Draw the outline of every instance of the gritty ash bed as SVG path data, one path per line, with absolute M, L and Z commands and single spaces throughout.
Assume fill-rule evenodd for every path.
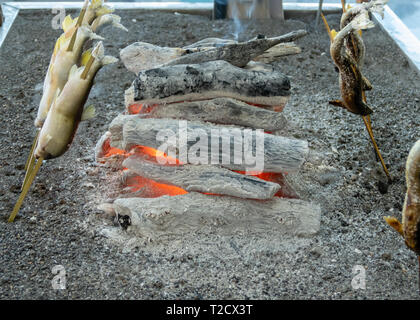
M 307 35 L 295 41 L 301 52 L 279 58 L 271 62 L 273 70 L 287 76 L 291 86 L 280 92 L 281 108 L 272 108 L 273 100 L 247 101 L 263 107 L 256 116 L 254 109 L 225 97 L 219 102 L 234 110 L 241 110 L 247 117 L 237 117 L 240 128 L 260 126 L 266 131 L 275 131 L 274 139 L 290 147 L 294 154 L 281 165 L 273 161 L 270 173 L 281 173 L 285 162 L 292 168 L 286 178 L 262 182 L 231 170 L 241 171 L 245 168 L 211 167 L 208 175 L 224 177 L 230 187 L 222 188 L 214 178 L 202 185 L 200 172 L 191 163 L 179 170 L 167 166 L 165 173 L 170 179 L 164 179 L 155 164 L 133 157 L 123 159 L 116 157 L 115 166 L 98 162 L 98 141 L 104 143 L 111 124 L 118 122 L 127 110 L 127 89 L 145 84 L 120 61 L 99 71 L 87 103 L 95 105 L 97 117 L 80 124 L 77 135 L 67 153 L 42 167 L 14 223 L 6 223 L 19 193 L 24 174 L 24 166 L 34 134 L 33 124 L 42 92 L 42 84 L 54 44 L 61 31 L 51 28 L 52 13 L 48 10 L 21 10 L 0 49 L 0 105 L 3 109 L 0 125 L 0 200 L 0 296 L 4 299 L 75 298 L 184 299 L 418 299 L 417 282 L 417 257 L 405 247 L 402 238 L 386 225 L 383 216 L 393 215 L 400 219 L 406 190 L 404 172 L 408 151 L 419 137 L 420 83 L 418 73 L 394 41 L 378 27 L 362 32 L 367 49 L 363 72 L 373 84 L 373 90 L 367 93 L 367 99 L 374 112 L 371 116 L 373 131 L 394 182 L 388 185 L 380 163 L 376 159 L 361 118 L 327 103 L 340 96 L 338 78 L 329 53 L 330 40 L 322 25 L 317 29 L 313 27 L 314 13 L 296 15 L 282 22 L 276 20 L 252 22 L 244 21 L 239 40 L 245 41 L 261 35 L 275 37 L 300 29 L 308 31 Z M 232 20 L 212 20 L 206 15 L 138 10 L 121 10 L 116 12 L 129 32 L 107 26 L 100 33 L 107 39 L 103 43 L 107 54 L 119 57 L 120 50 L 139 40 L 161 47 L 184 47 L 208 37 L 233 39 L 236 29 Z M 166 183 L 172 183 L 190 191 L 179 201 L 148 198 L 139 205 L 121 180 L 133 177 L 133 172 Z M 194 123 L 205 131 L 213 125 L 204 121 L 230 123 L 235 117 L 208 114 L 192 115 L 191 110 L 205 109 L 209 102 L 195 101 L 172 106 L 168 111 L 172 118 L 191 116 Z M 170 127 L 173 120 L 164 120 L 165 108 L 159 107 L 129 123 L 152 132 L 155 125 Z M 52 268 L 58 265 L 65 267 L 67 278 L 66 291 L 51 288 Z M 361 266 L 366 270 L 366 288 L 357 290 L 352 287 L 353 271 Z M 272 219 L 272 212 L 283 212 L 281 229 L 255 218 L 254 212 Z M 126 134 L 134 142 L 121 140 L 121 147 L 147 142 L 147 134 L 132 135 Z M 339 28 L 340 14 L 330 13 L 325 16 L 332 27 Z M 237 197 L 234 203 L 221 196 L 216 200 L 201 193 L 221 193 Z M 174 206 L 174 220 L 170 220 L 161 211 L 163 205 Z M 132 223 L 125 217 L 142 222 L 131 233 L 121 227 Z M 134 101 L 153 102 L 140 95 L 145 89 L 135 91 Z M 181 231 L 171 233 L 164 227 L 174 221 Z M 275 196 L 282 186 L 289 199 Z M 196 227 L 204 219 L 210 219 L 203 230 Z M 204 203 L 208 213 L 190 203 Z M 116 131 L 122 138 L 126 129 L 116 126 Z M 290 212 L 303 212 L 301 221 Z M 219 108 L 217 103 L 210 105 L 215 114 Z M 121 166 L 130 168 L 123 177 Z M 115 220 L 115 211 L 120 212 L 120 221 Z M 67 10 L 74 15 L 79 11 Z

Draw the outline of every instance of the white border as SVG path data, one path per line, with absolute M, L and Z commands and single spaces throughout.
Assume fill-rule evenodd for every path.
M 420 74 L 420 40 L 414 35 L 388 6 L 385 6 L 384 20 L 378 14 L 374 14 L 375 20 L 380 26 L 394 41 L 400 48 L 416 71 Z M 83 6 L 83 1 L 78 2 L 6 2 L 2 4 L 5 21 L 0 29 L 0 48 L 4 41 L 19 11 L 19 10 L 63 8 L 70 9 L 79 9 Z M 196 3 L 178 2 L 127 2 L 107 3 L 117 10 L 126 10 L 137 9 L 150 10 L 194 12 L 201 11 L 213 11 L 213 2 L 206 3 L 200 2 Z M 318 9 L 318 3 L 287 3 L 283 3 L 284 11 L 312 11 L 316 12 Z M 341 9 L 341 4 L 329 3 L 323 3 L 323 11 L 336 11 Z

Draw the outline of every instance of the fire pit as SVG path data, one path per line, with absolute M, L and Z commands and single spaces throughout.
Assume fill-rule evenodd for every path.
M 400 216 L 406 188 L 403 174 L 406 157 L 418 135 L 419 77 L 395 39 L 377 27 L 362 34 L 367 48 L 364 72 L 375 87 L 366 96 L 373 109 L 372 126 L 386 162 L 395 180 L 385 193 L 378 181 L 383 175 L 380 165 L 376 162 L 368 136 L 360 119 L 328 105 L 328 101 L 339 96 L 337 75 L 328 53 L 330 41 L 322 25 L 313 30 L 317 4 L 295 10 L 285 4 L 286 20 L 244 24 L 240 42 L 262 35 L 274 37 L 299 29 L 310 30 L 309 34 L 296 42 L 302 53 L 283 57 L 271 64 L 291 81 L 290 97 L 283 110 L 270 120 L 250 111 L 275 111 L 259 106 L 250 110 L 248 104 L 223 98 L 146 107 L 134 104 L 130 113 L 124 104 L 124 92 L 131 87 L 135 76 L 120 62 L 99 73 L 87 103 L 95 105 L 98 114 L 95 119 L 81 123 L 74 141 L 67 153 L 42 167 L 14 223 L 6 223 L 17 198 L 24 175 L 24 166 L 34 134 L 33 123 L 41 96 L 42 84 L 56 37 L 62 32 L 51 27 L 51 8 L 19 11 L 1 47 L 0 105 L 2 109 L 0 158 L 2 214 L 0 295 L 5 298 L 174 299 L 417 299 L 417 257 L 404 247 L 403 240 L 383 222 L 383 215 Z M 249 129 L 255 134 L 257 127 L 276 136 L 309 143 L 304 163 L 293 172 L 263 173 L 268 176 L 278 176 L 284 183 L 271 178 L 263 180 L 281 185 L 279 191 L 284 194 L 286 182 L 290 187 L 290 193 L 263 200 L 211 194 L 205 191 L 187 191 L 184 183 L 180 188 L 186 194 L 170 196 L 162 192 L 145 198 L 145 190 L 121 163 L 131 156 L 151 158 L 144 152 L 131 153 L 123 148 L 121 154 L 99 165 L 95 158 L 95 146 L 117 117 L 137 117 L 143 120 L 159 120 L 170 114 L 170 120 L 206 123 L 210 126 L 233 126 L 222 103 L 231 104 L 230 109 L 243 111 L 235 127 Z M 103 43 L 108 54 L 118 57 L 121 49 L 141 40 L 162 47 L 187 46 L 206 37 L 234 38 L 234 21 L 210 20 L 210 10 L 203 16 L 184 11 L 180 14 L 147 10 L 120 10 L 119 3 L 113 3 L 129 32 L 105 29 L 107 41 Z M 270 226 L 261 211 L 268 203 L 289 201 L 290 197 L 303 208 L 309 204 L 320 205 L 322 210 L 320 229 L 316 235 L 300 237 L 293 215 L 282 215 Z M 179 198 L 180 208 L 192 208 L 189 212 L 174 209 L 166 215 L 187 223 L 194 218 L 201 219 L 207 212 L 191 205 L 205 203 L 211 217 L 205 224 L 192 220 L 193 226 L 173 227 L 163 214 L 168 202 Z M 67 290 L 51 290 L 52 268 L 63 265 L 67 276 Z M 115 206 L 127 197 L 134 200 L 125 206 L 140 208 L 130 221 L 128 213 L 121 212 L 119 225 L 114 223 Z M 366 289 L 353 289 L 351 280 L 360 266 L 366 269 Z M 220 208 L 226 199 L 239 212 L 255 212 L 254 216 L 225 215 Z M 325 15 L 332 29 L 339 27 L 340 5 L 334 15 L 327 9 Z M 212 167 L 253 178 L 242 170 L 213 165 Z M 74 17 L 79 12 L 81 3 L 67 4 L 78 10 L 68 10 Z M 385 20 L 376 22 L 384 26 L 390 22 L 387 10 Z M 135 228 L 135 218 L 148 216 Z M 152 230 L 160 237 L 152 236 L 153 242 L 146 241 Z M 10 15 L 5 15 L 5 25 L 10 25 Z M 171 188 L 169 181 L 156 182 Z M 155 166 L 158 160 L 141 164 Z M 163 166 L 172 170 L 178 163 Z M 130 228 L 134 232 L 126 232 L 120 225 Z M 177 177 L 176 185 L 186 182 Z M 191 116 L 197 107 L 200 114 Z M 96 209 L 105 203 L 104 210 Z M 139 207 L 137 201 L 147 204 Z
M 266 233 L 272 231 L 302 236 L 314 235 L 319 231 L 320 206 L 296 199 L 297 194 L 287 181 L 285 174 L 298 171 L 308 153 L 308 142 L 272 134 L 286 126 L 286 121 L 281 112 L 290 97 L 290 81 L 287 76 L 276 70 L 266 70 L 267 65 L 247 64 L 278 43 L 273 39 L 287 39 L 305 35 L 304 30 L 268 40 L 263 37 L 243 43 L 225 43 L 216 39 L 199 41 L 182 49 L 152 47 L 154 60 L 161 66 L 144 68 L 148 64 L 146 52 L 153 46 L 139 42 L 121 51 L 121 56 L 128 70 L 139 71 L 135 81 L 125 94 L 126 112 L 114 119 L 96 146 L 96 161 L 120 170 L 123 189 L 131 188 L 131 192 L 126 193 L 114 201 L 112 208 L 123 223 L 123 227 L 133 229 L 139 235 L 154 238 L 168 233 L 181 235 L 193 231 L 215 230 L 224 232 L 228 231 L 249 230 Z M 182 57 L 174 57 L 177 51 L 197 49 L 197 53 L 182 53 Z M 171 52 L 170 56 L 158 56 L 161 51 Z M 205 62 L 185 64 L 186 60 L 196 62 L 201 60 Z M 211 49 L 201 49 L 203 43 Z M 246 67 L 240 68 L 227 61 Z M 249 56 L 241 58 L 242 51 Z

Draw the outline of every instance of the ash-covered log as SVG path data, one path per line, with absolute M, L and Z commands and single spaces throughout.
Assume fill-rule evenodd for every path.
M 196 164 L 197 160 L 205 164 L 219 164 L 232 170 L 251 171 L 254 166 L 258 167 L 255 171 L 272 172 L 292 172 L 297 171 L 304 161 L 308 151 L 308 143 L 304 141 L 277 136 L 243 128 L 218 125 L 196 121 L 182 121 L 170 119 L 144 119 L 136 115 L 120 115 L 114 119 L 110 126 L 111 138 L 110 146 L 127 151 L 138 145 L 159 149 L 164 141 L 167 145 L 169 150 L 176 150 L 177 155 L 188 153 L 188 158 L 180 162 Z M 200 155 L 196 156 L 199 150 Z
M 127 222 L 129 232 L 133 232 L 140 236 L 155 239 L 167 236 L 180 236 L 193 232 L 210 233 L 233 234 L 237 232 L 255 234 L 260 233 L 271 234 L 279 236 L 289 235 L 303 237 L 311 237 L 318 233 L 320 226 L 320 206 L 297 199 L 285 199 L 276 197 L 269 200 L 252 200 L 223 196 L 208 195 L 192 192 L 187 194 L 176 196 L 165 196 L 157 198 L 135 198 L 117 199 L 113 204 L 114 210 L 120 217 L 124 217 Z
M 234 40 L 230 39 L 224 39 L 212 37 L 210 38 L 206 38 L 189 45 L 183 47 L 183 49 L 191 49 L 189 50 L 198 49 L 208 49 L 212 48 L 221 47 L 230 44 L 237 44 L 238 42 Z
M 287 42 L 289 43 L 283 43 L 276 45 L 257 57 L 252 60 L 265 63 L 270 63 L 276 60 L 281 57 L 285 57 L 284 56 L 297 54 L 302 52 L 302 49 L 292 42 Z
M 255 71 L 238 68 L 224 61 L 219 60 L 200 64 L 178 65 L 148 70 L 140 72 L 134 82 L 133 87 L 126 92 L 126 103 L 129 105 L 137 103 L 142 104 L 159 104 L 190 101 L 205 100 L 222 97 L 231 98 L 251 103 L 268 106 L 284 106 L 288 101 L 290 94 L 290 81 L 287 76 L 277 71 L 269 73 L 262 71 Z
M 140 176 L 162 183 L 179 187 L 189 192 L 194 191 L 222 195 L 253 199 L 271 199 L 277 192 L 281 188 L 278 184 L 260 179 L 256 177 L 241 174 L 217 166 L 207 165 L 161 165 L 158 163 L 150 161 L 139 155 L 134 155 L 127 158 L 122 165 Z
M 238 43 L 233 40 L 210 38 L 204 39 L 198 42 L 182 48 L 161 47 L 145 42 L 136 42 L 128 46 L 120 51 L 120 57 L 127 69 L 137 74 L 141 71 L 166 66 L 182 64 L 196 64 L 210 61 L 223 60 L 239 67 L 244 67 L 247 63 L 256 58 L 272 47 L 277 47 L 276 55 L 295 53 L 296 49 L 291 49 L 291 45 L 289 44 L 283 48 L 282 44 L 290 42 L 302 37 L 308 33 L 304 30 L 298 30 L 278 37 L 268 38 L 255 38 L 246 42 Z
M 267 50 L 278 44 L 286 42 L 290 42 L 300 38 L 308 33 L 304 30 L 297 30 L 278 37 L 268 38 L 257 38 L 246 42 L 231 44 L 227 44 L 222 46 L 185 55 L 168 62 L 163 66 L 170 66 L 182 64 L 194 64 L 219 60 L 224 60 L 237 67 L 244 67 L 248 62 L 262 54 Z
M 143 42 L 136 42 L 120 50 L 120 55 L 121 59 L 125 66 L 128 70 L 137 74 L 141 71 L 144 70 L 155 68 L 179 57 L 191 51 L 187 49 L 178 48 L 164 47 L 157 46 L 149 43 Z
M 281 113 L 270 110 L 249 105 L 243 102 L 234 99 L 226 98 L 215 98 L 217 99 L 199 101 L 178 103 L 157 105 L 149 108 L 145 107 L 146 110 L 142 117 L 147 118 L 160 118 L 181 119 L 195 121 L 205 121 L 220 124 L 236 125 L 258 129 L 263 129 L 269 131 L 273 131 L 283 129 L 286 125 L 286 119 Z

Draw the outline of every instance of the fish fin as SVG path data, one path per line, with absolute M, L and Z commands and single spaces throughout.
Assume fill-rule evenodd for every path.
M 341 100 L 331 100 L 333 101 L 329 101 L 329 104 L 340 107 L 347 109 L 346 108 L 344 104 Z
M 382 19 L 384 19 L 384 5 L 386 5 L 387 4 L 389 0 L 373 0 L 373 5 L 371 9 L 370 10 L 377 13 L 381 16 Z
M 121 29 L 127 32 L 128 32 L 128 29 L 121 24 L 121 17 L 117 15 L 113 14 L 109 14 L 107 15 L 111 20 L 112 26 L 116 27 L 117 28 Z
M 371 88 L 373 88 L 371 83 L 370 82 L 366 77 L 362 75 L 362 89 L 365 91 L 369 91 L 373 89 Z
M 404 237 L 403 228 L 402 224 L 400 222 L 397 218 L 389 216 L 385 216 L 384 219 L 388 225 L 389 225 L 394 229 L 402 236 Z
M 93 49 L 91 54 L 95 59 L 100 60 L 104 57 L 104 52 L 105 54 L 103 43 L 102 41 L 101 41 L 97 43 L 97 44 Z
M 102 41 L 101 42 L 100 40 L 93 50 L 91 55 L 97 60 L 101 61 L 102 65 L 106 65 L 114 63 L 118 61 L 118 59 L 112 56 L 105 56 L 105 52 L 104 47 Z
M 48 145 L 53 139 L 53 138 L 50 134 L 46 134 L 46 137 L 45 142 L 43 146 L 43 148 L 46 148 Z
M 83 25 L 83 21 L 85 17 L 88 8 L 89 2 L 89 0 L 85 0 L 82 8 L 80 13 L 78 17 L 74 19 L 76 26 L 80 27 L 81 26 Z
M 66 32 L 72 27 L 74 22 L 71 16 L 72 15 L 67 15 L 63 21 L 62 24 L 62 28 L 64 32 Z
M 57 88 L 55 94 L 54 93 L 53 104 L 55 102 L 59 95 L 60 95 L 61 91 L 59 88 Z M 51 108 L 50 109 L 51 111 Z
M 119 61 L 119 59 L 112 56 L 107 56 L 109 55 L 105 56 L 101 59 L 103 65 L 107 65 L 115 63 Z
M 128 30 L 125 26 L 120 23 L 113 23 L 112 25 L 117 28 L 122 30 L 126 32 L 128 32 Z
M 333 41 L 338 33 L 335 29 L 332 29 L 331 32 L 331 38 Z
M 102 37 L 95 33 L 91 31 L 90 30 L 89 37 L 92 40 L 104 40 L 106 39 Z
M 356 30 L 367 29 L 375 27 L 375 25 L 369 18 L 369 16 L 368 11 L 364 10 L 358 15 L 350 22 L 353 30 Z
M 103 5 L 97 9 L 96 12 L 96 16 L 102 16 L 106 14 L 109 14 L 114 12 L 114 9 L 109 6 L 105 5 Z
M 95 107 L 92 105 L 90 105 L 84 109 L 82 114 L 81 121 L 83 121 L 91 119 L 94 117 L 95 117 Z
M 78 69 L 77 65 L 73 65 L 70 70 L 69 73 L 69 78 L 75 73 L 76 73 Z
M 60 49 L 62 45 L 65 41 L 66 40 L 65 38 L 65 34 L 62 34 L 57 40 L 55 44 L 54 51 L 53 50 L 53 55 L 56 55 L 57 53 Z
M 117 15 L 113 14 L 106 14 L 96 18 L 93 22 L 91 26 L 93 31 L 96 32 L 97 29 L 107 24 L 112 24 L 112 26 L 121 29 L 125 31 L 129 31 L 119 22 L 121 21 L 121 17 Z
M 83 53 L 81 59 L 81 64 L 82 66 L 86 66 L 86 65 L 90 58 L 92 54 L 92 48 L 90 48 L 84 52 Z
M 359 113 L 363 116 L 366 116 L 372 114 L 373 112 L 373 111 L 366 103 L 362 101 L 361 103 L 362 109 L 363 107 L 362 113 Z
M 91 8 L 94 9 L 98 8 L 102 6 L 103 6 L 103 0 L 92 0 L 91 4 Z

